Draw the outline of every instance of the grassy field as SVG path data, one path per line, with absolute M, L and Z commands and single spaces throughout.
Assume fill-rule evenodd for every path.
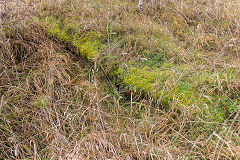
M 236 0 L 178 0 L 171 2 L 167 0 L 157 1 L 150 5 L 144 4 L 142 13 L 137 10 L 138 0 L 17 0 L 0 2 L 0 155 L 0 159 L 144 159 L 240 159 L 240 125 L 239 121 L 240 93 L 240 2 Z

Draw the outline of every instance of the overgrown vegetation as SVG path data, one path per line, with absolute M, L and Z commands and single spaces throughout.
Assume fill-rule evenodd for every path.
M 143 13 L 136 12 L 137 1 L 119 0 L 84 1 L 72 0 L 34 1 L 17 1 L 1 3 L 0 17 L 1 19 L 0 62 L 0 158 L 7 159 L 240 159 L 239 147 L 240 143 L 239 134 L 240 78 L 239 73 L 240 29 L 240 5 L 238 1 L 231 0 L 209 1 L 161 1 L 144 7 Z

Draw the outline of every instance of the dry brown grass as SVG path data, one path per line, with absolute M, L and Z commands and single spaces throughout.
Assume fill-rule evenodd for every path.
M 231 120 L 224 123 L 216 123 L 203 121 L 192 114 L 191 110 L 184 110 L 179 113 L 176 109 L 167 112 L 153 101 L 150 96 L 141 97 L 130 91 L 126 91 L 121 86 L 119 91 L 101 72 L 101 66 L 108 73 L 113 55 L 120 54 L 119 59 L 139 59 L 141 55 L 136 56 L 141 47 L 157 48 L 158 43 L 152 38 L 155 34 L 170 38 L 168 41 L 179 44 L 188 49 L 178 55 L 174 48 L 169 48 L 170 64 L 175 58 L 197 68 L 205 67 L 214 62 L 203 57 L 213 56 L 218 70 L 227 66 L 238 68 L 239 38 L 239 2 L 219 1 L 221 4 L 210 2 L 194 3 L 186 1 L 176 2 L 171 6 L 163 1 L 159 4 L 144 9 L 143 13 L 138 13 L 135 8 L 137 3 L 130 1 L 113 1 L 109 0 L 93 1 L 73 1 L 42 1 L 36 4 L 25 3 L 31 8 L 22 14 L 13 14 L 16 10 L 7 13 L 11 16 L 0 23 L 5 24 L 1 26 L 0 69 L 0 158 L 7 159 L 231 159 L 240 157 L 239 146 L 239 130 L 238 111 L 233 113 Z M 85 61 L 66 45 L 46 36 L 43 26 L 40 22 L 15 17 L 24 17 L 34 13 L 40 17 L 53 14 L 65 17 L 74 17 L 74 21 L 79 21 L 82 27 L 80 31 L 93 30 L 101 31 L 106 36 L 104 40 L 107 46 L 97 61 L 93 64 Z M 117 47 L 119 42 L 122 38 L 129 43 L 127 47 Z M 230 88 L 239 87 L 239 81 L 235 81 L 226 86 Z M 35 4 L 42 12 L 33 12 Z M 139 40 L 139 44 L 136 48 L 130 44 Z M 203 14 L 198 13 L 203 6 Z M 209 20 L 217 20 L 217 25 Z M 115 28 L 110 32 L 111 24 Z M 221 9 L 217 6 L 226 6 Z M 176 107 L 173 101 L 172 108 Z M 197 51 L 191 52 L 192 48 Z M 110 40 L 111 36 L 116 37 Z

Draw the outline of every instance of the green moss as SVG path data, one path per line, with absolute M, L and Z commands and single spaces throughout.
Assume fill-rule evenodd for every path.
M 97 33 L 93 32 L 89 32 L 85 34 L 84 33 L 83 37 L 76 36 L 73 39 L 73 44 L 79 51 L 82 56 L 87 58 L 90 59 L 96 57 L 94 56 L 98 54 L 98 49 L 101 48 L 101 44 L 100 41 L 96 40 L 101 36 Z
M 196 115 L 201 115 L 202 118 L 220 122 L 224 120 L 227 114 L 232 113 L 236 110 L 237 103 L 236 104 L 220 98 L 228 91 L 227 87 L 231 80 L 231 71 L 228 72 L 227 79 L 224 73 L 220 73 L 216 75 L 207 70 L 195 71 L 189 65 L 181 62 L 182 57 L 174 59 L 174 61 L 167 63 L 167 60 L 174 56 L 179 55 L 184 49 L 178 46 L 173 42 L 168 41 L 168 38 L 157 34 L 151 38 L 151 46 L 149 46 L 140 40 L 131 41 L 127 40 L 128 44 L 125 49 L 133 47 L 134 52 L 139 53 L 140 50 L 147 60 L 137 66 L 136 63 L 124 65 L 121 66 L 117 69 L 110 73 L 112 78 L 118 76 L 118 82 L 122 82 L 126 86 L 138 93 L 150 93 L 154 99 L 159 100 L 164 107 L 168 108 L 173 105 L 180 109 L 190 108 L 193 109 Z M 82 56 L 89 60 L 95 57 L 103 46 L 100 40 L 102 36 L 97 32 L 89 31 L 85 32 L 79 31 L 80 26 L 69 19 L 67 20 L 51 16 L 45 20 L 46 31 L 49 36 L 52 36 L 65 43 L 69 43 L 75 47 Z M 221 82 L 222 92 L 215 90 L 219 86 L 219 82 Z M 144 48 L 140 48 L 143 44 Z
M 62 42 L 67 43 L 69 43 L 76 47 L 81 56 L 89 60 L 95 57 L 99 52 L 99 49 L 104 46 L 103 45 L 99 40 L 101 36 L 100 33 L 90 31 L 83 34 L 78 34 L 77 29 L 80 26 L 76 23 L 70 23 L 69 20 L 59 19 L 58 17 L 52 16 L 48 16 L 50 17 L 47 17 L 43 24 L 46 28 L 46 32 L 48 36 L 51 36 L 56 38 Z
M 133 67 L 129 67 L 128 69 L 119 68 L 118 73 L 121 77 L 123 80 L 124 85 L 129 86 L 134 90 L 137 91 L 151 92 L 153 90 L 154 82 L 155 82 L 158 75 L 158 73 L 156 72 L 151 72 L 148 67 L 141 68 L 141 69 Z
M 221 72 L 217 75 L 213 73 L 210 73 L 204 70 L 191 74 L 189 66 L 184 64 L 175 67 L 171 64 L 163 63 L 163 65 L 158 68 L 142 67 L 131 64 L 125 65 L 119 68 L 117 72 L 115 72 L 118 76 L 123 82 L 125 86 L 127 86 L 138 93 L 147 93 L 151 94 L 154 99 L 159 100 L 163 107 L 168 108 L 173 105 L 181 110 L 186 108 L 196 115 L 200 118 L 207 120 L 218 122 L 223 122 L 227 116 L 236 111 L 238 107 L 238 100 L 232 100 L 228 97 L 234 97 L 233 93 L 227 97 L 224 92 L 220 92 L 215 89 L 218 85 L 220 79 L 222 83 L 223 89 L 227 91 L 228 87 L 224 87 L 227 80 L 225 76 Z

